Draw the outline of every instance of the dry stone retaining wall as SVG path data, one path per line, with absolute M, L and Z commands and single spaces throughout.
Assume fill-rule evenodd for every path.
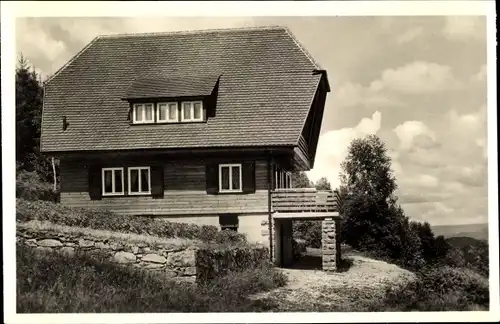
M 17 226 L 16 233 L 16 238 L 18 242 L 31 246 L 38 249 L 54 251 L 55 250 L 70 255 L 74 254 L 78 251 L 82 251 L 89 254 L 96 253 L 100 255 L 109 255 L 110 260 L 118 264 L 127 265 L 154 271 L 161 271 L 168 275 L 169 277 L 190 282 L 195 282 L 196 278 L 195 247 L 177 246 L 173 246 L 169 244 L 125 243 L 112 238 L 93 237 L 89 235 L 74 233 L 62 233 L 54 231 L 29 228 Z

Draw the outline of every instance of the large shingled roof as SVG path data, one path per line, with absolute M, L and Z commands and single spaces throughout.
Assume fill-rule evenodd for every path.
M 46 83 L 42 124 L 41 149 L 46 152 L 214 147 L 273 146 L 296 145 L 322 75 L 312 72 L 320 68 L 286 28 L 278 27 L 217 30 L 168 33 L 98 36 Z M 139 88 L 144 93 L 149 80 L 161 80 L 151 92 L 162 91 L 184 95 L 187 88 L 205 94 L 212 85 L 208 80 L 219 80 L 216 114 L 204 123 L 188 123 L 153 125 L 130 125 L 128 118 L 129 104 L 123 99 Z M 198 77 L 200 81 L 190 87 L 186 85 L 193 76 Z M 63 115 L 69 124 L 63 132 L 62 125 Z M 174 87 L 175 80 L 185 80 Z

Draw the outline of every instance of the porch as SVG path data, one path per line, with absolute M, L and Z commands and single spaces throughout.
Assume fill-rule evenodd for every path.
M 273 262 L 278 266 L 287 267 L 293 262 L 292 235 L 292 222 L 295 220 L 317 220 L 322 222 L 322 269 L 328 272 L 332 272 L 336 271 L 341 258 L 340 251 L 340 216 L 338 210 L 338 196 L 335 191 L 319 191 L 313 188 L 289 188 L 285 189 L 276 189 L 271 192 L 271 218 L 270 216 L 271 225 L 268 220 L 262 223 L 262 233 L 269 236 L 271 247 L 271 253 Z

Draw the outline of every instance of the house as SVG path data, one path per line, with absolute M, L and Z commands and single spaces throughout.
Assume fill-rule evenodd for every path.
M 286 28 L 280 27 L 253 28 L 164 33 L 99 36 L 94 39 L 46 82 L 41 132 L 41 152 L 60 158 L 61 190 L 60 204 L 77 207 L 105 208 L 123 214 L 157 216 L 172 221 L 214 225 L 244 233 L 250 241 L 261 242 L 276 250 L 279 229 L 273 233 L 273 194 L 279 189 L 292 187 L 290 172 L 294 170 L 308 170 L 313 168 L 326 97 L 330 90 L 326 71 L 321 68 Z M 281 231 L 291 234 L 291 224 Z

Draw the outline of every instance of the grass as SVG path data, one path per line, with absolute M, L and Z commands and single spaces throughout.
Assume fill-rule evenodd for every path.
M 475 311 L 480 310 L 487 311 L 489 307 L 489 288 L 488 279 L 469 269 L 444 266 L 439 268 L 426 269 L 418 273 L 416 280 L 400 286 L 394 286 L 387 290 L 385 298 L 379 301 L 374 301 L 368 308 L 368 310 L 391 311 Z
M 240 233 L 224 233 L 228 231 L 219 231 L 217 227 L 205 225 L 201 226 L 193 224 L 169 222 L 165 220 L 153 217 L 121 215 L 102 209 L 76 208 L 66 207 L 56 203 L 38 200 L 30 201 L 19 198 L 16 201 L 16 222 L 23 223 L 35 220 L 40 221 L 46 221 L 55 224 L 67 226 L 73 226 L 133 234 L 157 236 L 163 238 L 183 238 L 210 242 L 221 243 L 246 242 L 245 236 Z
M 107 230 L 102 230 L 72 226 L 59 225 L 46 221 L 31 220 L 33 221 L 16 224 L 17 228 L 24 230 L 32 230 L 36 232 L 51 232 L 63 235 L 90 237 L 97 239 L 103 239 L 115 241 L 121 243 L 130 244 L 145 243 L 151 246 L 178 247 L 195 247 L 200 244 L 199 240 L 180 238 L 162 238 L 150 235 L 115 232 Z
M 38 251 L 25 246 L 17 245 L 17 313 L 69 313 L 92 312 L 233 312 L 266 311 L 271 305 L 251 301 L 246 297 L 251 294 L 285 285 L 286 279 L 282 274 L 271 267 L 264 265 L 258 268 L 238 273 L 232 273 L 201 286 L 169 280 L 160 273 L 147 272 L 143 270 L 118 266 L 103 259 L 99 260 L 80 254 L 70 257 L 54 253 Z

